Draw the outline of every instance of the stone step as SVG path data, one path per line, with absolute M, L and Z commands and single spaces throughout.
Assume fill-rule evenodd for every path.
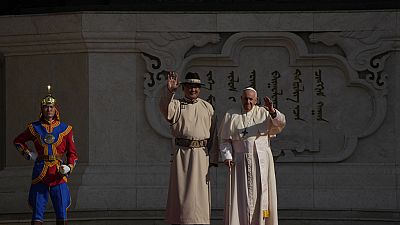
M 400 211 L 376 211 L 354 210 L 292 210 L 284 209 L 279 211 L 279 224 L 282 225 L 396 225 L 400 224 Z M 89 225 L 94 224 L 99 225 L 118 224 L 141 225 L 167 225 L 164 220 L 165 210 L 89 210 L 85 211 L 81 210 L 79 211 L 69 211 L 69 225 Z M 28 211 L 21 213 L 0 213 L 0 224 L 14 225 L 29 224 L 31 215 Z M 223 225 L 223 209 L 215 209 L 212 213 L 211 225 Z M 47 212 L 46 217 L 45 224 L 55 224 L 55 217 L 53 212 Z

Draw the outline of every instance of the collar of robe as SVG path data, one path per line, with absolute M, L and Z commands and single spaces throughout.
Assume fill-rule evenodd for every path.
M 186 103 L 187 104 L 193 104 L 198 102 L 198 100 L 196 99 L 190 99 L 186 97 L 184 97 L 183 99 L 182 97 L 182 102 Z

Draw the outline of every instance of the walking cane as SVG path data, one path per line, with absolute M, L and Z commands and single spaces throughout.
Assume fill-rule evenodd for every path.
M 231 196 L 232 180 L 232 170 L 231 166 L 233 165 L 229 164 L 228 167 L 229 167 L 228 176 L 228 191 L 227 195 L 228 201 L 228 205 L 227 210 L 228 208 L 227 217 L 227 223 L 228 221 L 227 225 L 230 225 L 231 223 L 230 218 L 231 220 L 231 200 L 232 202 Z

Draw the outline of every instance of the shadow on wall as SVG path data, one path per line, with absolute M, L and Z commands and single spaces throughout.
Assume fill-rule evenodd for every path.
M 69 179 L 68 177 L 68 186 L 70 190 L 71 198 L 71 205 L 69 209 L 70 210 L 74 210 L 76 207 L 77 200 L 79 197 L 79 189 L 81 186 L 83 181 L 83 177 L 85 173 L 87 168 L 87 164 L 79 164 L 79 162 L 78 162 L 70 177 Z
M 3 55 L 0 55 L 0 170 L 4 170 L 6 161 L 5 135 L 6 137 L 5 130 L 5 120 L 6 122 L 5 113 L 5 96 L 6 91 L 5 80 L 5 69 L 4 64 L 5 66 L 4 59 L 5 59 Z

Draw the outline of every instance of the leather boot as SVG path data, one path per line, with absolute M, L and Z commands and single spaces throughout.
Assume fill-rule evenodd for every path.
M 66 225 L 67 223 L 67 221 L 65 220 L 56 220 L 56 225 Z
M 41 221 L 31 221 L 31 225 L 41 225 L 44 223 Z

